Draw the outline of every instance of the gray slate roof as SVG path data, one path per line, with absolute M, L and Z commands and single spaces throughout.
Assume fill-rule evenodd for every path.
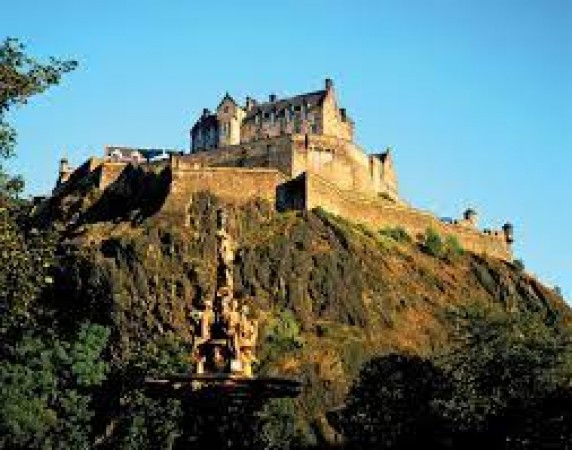
M 249 111 L 247 113 L 245 120 L 251 119 L 259 113 L 265 114 L 266 113 L 282 111 L 290 107 L 299 107 L 304 104 L 308 104 L 310 108 L 311 108 L 322 103 L 326 95 L 327 91 L 325 89 L 288 98 L 279 99 L 274 102 L 268 102 L 257 104 Z

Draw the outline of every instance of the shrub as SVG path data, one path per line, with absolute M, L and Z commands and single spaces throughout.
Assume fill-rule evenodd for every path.
M 404 228 L 400 226 L 395 227 L 388 227 L 382 228 L 379 232 L 382 236 L 386 236 L 392 239 L 397 242 L 411 242 L 411 238 Z
M 443 256 L 444 252 L 444 246 L 443 241 L 440 235 L 432 228 L 428 228 L 425 233 L 424 238 L 423 236 L 422 250 L 426 253 L 432 256 L 439 257 Z
M 525 266 L 523 260 L 519 259 L 517 259 L 513 261 L 513 266 L 515 270 L 519 272 L 523 272 L 525 270 Z
M 444 246 L 444 251 L 445 255 L 448 259 L 452 259 L 458 257 L 464 253 L 464 249 L 459 242 L 457 237 L 453 235 L 447 235 L 445 239 Z

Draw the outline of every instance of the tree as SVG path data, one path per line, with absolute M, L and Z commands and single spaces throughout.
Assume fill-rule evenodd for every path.
M 62 75 L 74 69 L 78 63 L 71 60 L 62 60 L 51 58 L 48 63 L 41 63 L 26 54 L 24 45 L 14 38 L 6 38 L 0 46 L 0 159 L 11 157 L 15 151 L 17 135 L 16 130 L 7 122 L 7 113 L 15 106 L 26 104 L 29 98 L 44 91 L 50 87 L 59 83 Z M 23 186 L 23 180 L 19 177 L 12 177 L 5 173 L 0 164 L 0 194 L 11 195 L 19 192 Z
M 453 337 L 454 348 L 436 358 L 436 363 L 454 379 L 454 394 L 444 413 L 455 422 L 454 427 L 461 433 L 465 433 L 473 443 L 475 434 L 484 439 L 482 443 L 500 448 L 544 448 L 546 437 L 550 434 L 554 435 L 558 415 L 570 415 L 572 403 L 566 405 L 564 399 L 570 399 L 570 388 L 572 380 L 572 334 L 568 325 L 556 319 L 550 321 L 536 311 L 523 311 L 508 313 L 499 307 L 476 303 L 451 314 L 450 318 L 455 326 L 456 331 Z M 570 430 L 563 421 L 559 432 L 570 436 Z M 525 421 L 526 417 L 537 417 L 535 422 Z M 552 401 L 554 397 L 562 399 L 560 403 Z M 564 408 L 555 413 L 555 406 Z M 538 420 L 543 413 L 546 420 Z
M 476 449 L 480 448 L 521 449 L 563 448 L 572 441 L 572 333 L 568 324 L 558 316 L 549 320 L 537 311 L 524 311 L 509 313 L 497 307 L 476 303 L 451 312 L 448 317 L 455 330 L 451 337 L 451 347 L 427 360 L 414 356 L 392 355 L 376 358 L 364 365 L 357 380 L 351 389 L 339 420 L 342 430 L 352 447 L 385 449 L 429 447 Z
M 386 449 L 398 449 L 415 448 L 420 445 L 438 449 L 442 440 L 447 434 L 447 425 L 440 411 L 441 404 L 449 400 L 450 392 L 450 381 L 444 372 L 438 368 L 430 361 L 417 356 L 392 354 L 372 359 L 362 367 L 358 379 L 351 389 L 344 409 L 339 415 L 339 424 L 351 448 Z
M 93 414 L 91 406 L 91 391 L 102 383 L 109 366 L 100 359 L 106 346 L 110 330 L 99 325 L 83 324 L 73 339 L 68 341 L 56 336 L 48 337 L 41 335 L 28 334 L 13 345 L 0 364 L 0 448 L 88 448 L 92 439 L 91 421 Z
M 22 178 L 8 175 L 2 168 L 1 161 L 12 156 L 16 145 L 16 132 L 7 120 L 7 114 L 14 106 L 23 105 L 33 96 L 58 83 L 62 75 L 76 67 L 76 62 L 50 59 L 48 63 L 39 63 L 24 52 L 24 47 L 18 40 L 8 38 L 0 46 L 0 384 L 0 448 L 88 448 L 93 441 L 92 420 L 94 413 L 92 402 L 94 393 L 105 379 L 109 365 L 101 359 L 107 345 L 110 330 L 99 325 L 87 323 L 75 324 L 72 329 L 61 329 L 54 306 L 46 300 L 52 284 L 57 236 L 36 230 L 28 221 L 30 203 L 16 198 L 23 186 Z

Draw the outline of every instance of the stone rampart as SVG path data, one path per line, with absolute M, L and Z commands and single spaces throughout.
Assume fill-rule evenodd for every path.
M 247 167 L 274 168 L 279 170 L 289 177 L 294 178 L 309 170 L 318 173 L 324 178 L 338 185 L 343 189 L 359 191 L 365 195 L 375 196 L 384 192 L 397 197 L 395 190 L 386 185 L 381 178 L 381 166 L 377 160 L 368 155 L 353 142 L 333 136 L 292 134 L 200 152 L 172 157 L 172 167 L 183 169 L 197 169 L 201 167 Z
M 196 169 L 200 167 L 225 167 L 274 168 L 279 170 L 288 176 L 292 176 L 292 158 L 291 154 L 292 142 L 290 136 L 279 136 L 281 137 L 272 138 L 229 146 L 188 154 L 172 157 L 172 165 L 177 169 Z
M 512 260 L 512 254 L 511 247 L 506 243 L 503 232 L 495 232 L 487 234 L 466 226 L 443 223 L 430 213 L 385 200 L 368 197 L 355 192 L 342 190 L 332 183 L 316 174 L 309 173 L 305 175 L 306 208 L 321 207 L 328 211 L 353 221 L 367 225 L 376 229 L 399 226 L 404 228 L 412 237 L 417 237 L 425 233 L 428 228 L 432 228 L 442 236 L 455 235 L 464 249 L 480 254 L 485 254 L 505 260 Z
M 222 167 L 183 168 L 173 168 L 170 190 L 165 202 L 161 210 L 161 214 L 174 218 L 177 222 L 185 221 L 189 206 L 194 194 L 204 191 L 209 191 L 229 203 L 242 204 L 256 198 L 266 199 L 274 205 L 278 201 L 277 196 L 278 188 L 287 181 L 287 177 L 279 171 L 274 169 Z

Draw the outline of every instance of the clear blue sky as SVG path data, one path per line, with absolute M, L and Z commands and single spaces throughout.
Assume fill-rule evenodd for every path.
M 572 199 L 572 0 L 313 1 L 99 1 L 0 1 L 1 35 L 22 38 L 32 55 L 72 57 L 81 62 L 77 71 L 65 78 L 63 84 L 10 115 L 19 131 L 18 157 L 10 166 L 25 175 L 29 194 L 48 193 L 55 181 L 58 159 L 65 153 L 75 165 L 91 154 L 101 154 L 104 144 L 188 148 L 188 128 L 204 106 L 214 108 L 226 90 L 242 101 L 247 94 L 264 99 L 270 93 L 288 95 L 321 88 L 324 77 L 333 77 L 341 102 L 356 122 L 358 142 L 370 152 L 393 146 L 403 196 L 416 206 L 432 210 L 441 216 L 457 216 L 468 204 L 479 210 L 482 227 L 497 227 L 509 219 L 516 227 L 515 256 L 524 260 L 526 267 L 547 283 L 561 286 L 569 300 L 572 296 Z

